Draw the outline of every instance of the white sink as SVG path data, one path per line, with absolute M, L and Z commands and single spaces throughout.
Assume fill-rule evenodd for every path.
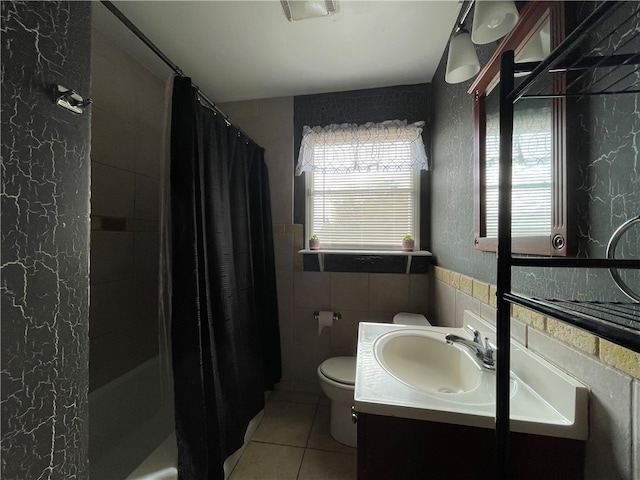
M 376 340 L 373 347 L 375 358 L 386 371 L 400 381 L 414 388 L 432 393 L 457 394 L 472 391 L 480 385 L 482 369 L 476 362 L 469 353 L 456 346 L 445 344 L 443 333 L 437 333 L 430 331 L 416 329 L 414 330 L 395 330 L 382 335 Z
M 495 371 L 487 369 L 469 348 L 456 343 L 452 345 L 446 343 L 445 336 L 450 333 L 472 340 L 469 333 L 461 328 L 422 327 L 362 322 L 359 331 L 355 389 L 354 396 L 356 410 L 360 412 L 488 428 L 495 428 Z M 513 340 L 511 346 L 511 382 L 510 425 L 511 431 L 585 440 L 588 436 L 588 388 Z M 470 312 L 465 312 L 464 325 L 469 324 L 494 340 L 493 327 Z
M 438 328 L 406 328 L 392 330 L 377 337 L 373 344 L 374 358 L 387 373 L 402 383 L 427 395 L 450 402 L 476 405 L 495 404 L 495 371 L 487 370 L 468 348 L 457 344 L 446 344 L 445 337 L 447 333 Z M 517 390 L 517 382 L 511 378 L 511 397 Z

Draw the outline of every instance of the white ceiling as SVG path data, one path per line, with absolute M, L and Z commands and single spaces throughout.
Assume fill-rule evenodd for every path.
M 339 0 L 339 13 L 332 16 L 291 22 L 286 19 L 279 1 L 151 1 L 118 1 L 114 3 L 133 23 L 197 84 L 208 97 L 219 102 L 320 93 L 430 82 L 444 51 L 460 8 L 458 0 L 432 1 L 375 1 Z M 172 73 L 147 47 L 124 27 L 101 3 L 94 2 L 94 26 L 158 74 L 164 77 Z

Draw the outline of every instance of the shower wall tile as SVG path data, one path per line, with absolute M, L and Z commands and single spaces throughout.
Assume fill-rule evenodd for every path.
M 135 329 L 127 329 L 90 339 L 91 357 L 97 359 L 109 359 L 109 362 L 91 360 L 90 390 L 101 386 L 131 370 L 132 364 L 137 366 L 153 356 L 153 352 L 157 352 L 157 338 L 150 341 L 148 332 Z
M 157 281 L 159 269 L 158 258 L 159 260 L 160 247 L 159 243 L 160 237 L 158 232 L 134 232 L 134 276 L 139 278 L 142 277 L 148 278 L 149 282 L 157 285 Z
M 135 117 L 135 110 L 132 106 L 132 94 L 131 87 L 135 82 L 134 72 L 136 68 L 136 62 L 128 55 L 123 55 L 121 50 L 114 47 L 113 43 L 104 35 L 95 29 L 92 30 L 92 59 L 91 96 L 94 105 L 116 118 L 122 119 L 130 123 L 134 123 Z
M 588 385 L 590 389 L 589 425 L 590 433 L 586 446 L 586 455 L 585 476 L 586 480 L 609 478 L 633 479 L 632 471 L 631 450 L 633 443 L 632 419 L 638 413 L 632 414 L 632 378 L 599 362 L 595 357 L 583 354 L 533 328 L 528 328 L 528 347 Z
M 147 219 L 158 220 L 159 218 L 160 195 L 159 190 L 159 180 L 140 175 L 135 175 L 135 217 L 138 219 Z
M 91 296 L 90 307 L 90 316 L 91 320 L 89 333 L 92 338 L 117 331 L 126 328 L 127 325 L 135 321 L 134 312 L 135 298 L 132 278 L 123 280 L 93 284 L 90 291 Z
M 92 285 L 98 283 L 129 279 L 133 278 L 134 254 L 134 234 L 129 232 L 93 231 L 91 237 L 91 281 Z
M 164 99 L 165 93 L 165 82 L 160 79 L 153 73 L 140 64 L 136 62 L 132 70 L 133 82 L 134 105 L 133 114 L 133 122 L 142 130 L 149 130 L 162 136 L 165 128 L 165 103 Z
M 92 215 L 125 218 L 134 217 L 134 173 L 107 165 L 92 161 L 92 180 L 91 211 Z
M 331 273 L 331 307 L 334 311 L 349 310 L 362 310 L 367 311 L 369 308 L 369 274 L 363 273 Z
M 136 136 L 132 124 L 120 120 L 93 104 L 92 109 L 92 142 L 91 157 L 92 161 L 130 171 L 134 169 L 136 154 Z
M 147 331 L 148 337 L 153 340 L 157 340 L 158 322 L 159 294 L 158 281 L 152 281 L 148 278 L 134 278 L 133 282 L 134 300 L 133 308 L 130 314 L 133 316 L 133 322 L 126 328 L 135 328 L 139 325 L 144 325 L 143 329 Z
M 380 311 L 397 312 L 405 310 L 409 304 L 409 276 L 404 274 L 371 274 L 369 282 L 370 311 Z
M 136 128 L 135 135 L 136 140 L 130 153 L 134 158 L 134 165 L 129 167 L 137 173 L 155 179 L 160 179 L 163 150 L 163 132 L 144 128 Z
M 94 67 L 92 79 L 93 106 L 98 112 L 93 127 L 92 214 L 96 219 L 91 248 L 91 280 L 99 295 L 96 307 L 91 309 L 90 324 L 96 323 L 98 332 L 109 332 L 94 339 L 90 368 L 91 388 L 96 388 L 131 370 L 158 353 L 159 183 L 165 130 L 164 109 L 164 82 L 99 32 L 94 30 L 92 63 Z M 116 306 L 125 294 L 121 292 L 113 292 L 112 304 L 99 311 L 100 305 L 108 302 L 106 282 L 131 286 L 124 303 Z

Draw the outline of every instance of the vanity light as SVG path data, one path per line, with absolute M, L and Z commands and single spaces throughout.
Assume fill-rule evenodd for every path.
M 452 84 L 464 82 L 477 74 L 480 70 L 480 65 L 473 44 L 485 44 L 497 40 L 508 33 L 517 23 L 519 15 L 514 3 L 510 0 L 506 1 L 470 0 L 460 20 L 455 27 L 450 41 L 445 78 L 446 82 Z M 475 9 L 471 36 L 464 26 L 466 19 L 475 3 Z
M 472 39 L 473 43 L 478 44 L 488 44 L 501 38 L 514 28 L 517 22 L 519 17 L 517 9 L 513 1 L 496 1 L 478 0 L 476 3 L 473 22 Z
M 321 17 L 331 15 L 337 12 L 338 10 L 337 0 L 314 0 L 310 1 L 296 0 L 281 0 L 281 4 L 284 11 L 285 15 L 289 21 L 300 20 L 317 17 Z
M 480 66 L 478 58 L 471 40 L 471 36 L 467 30 L 461 29 L 452 37 L 449 48 L 445 78 L 446 82 L 452 84 L 463 82 L 475 76 L 480 70 Z

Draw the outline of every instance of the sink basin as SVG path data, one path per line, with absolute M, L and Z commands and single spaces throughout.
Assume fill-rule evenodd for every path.
M 445 334 L 422 330 L 414 330 L 404 329 L 389 332 L 380 336 L 375 342 L 373 347 L 375 359 L 389 374 L 406 385 L 428 393 L 445 394 L 459 394 L 473 391 L 480 386 L 483 371 L 474 358 L 472 353 L 456 345 L 450 345 L 445 342 Z
M 471 350 L 459 344 L 447 345 L 445 338 L 448 333 L 472 340 L 466 328 L 419 326 L 361 322 L 359 328 L 354 404 L 357 411 L 364 413 L 486 428 L 495 428 L 496 394 L 496 371 L 487 369 Z M 556 437 L 584 440 L 588 438 L 588 388 L 512 339 L 510 346 L 510 429 L 517 432 Z M 494 334 L 493 326 L 472 312 L 465 311 L 462 324 L 472 326 L 491 339 Z

